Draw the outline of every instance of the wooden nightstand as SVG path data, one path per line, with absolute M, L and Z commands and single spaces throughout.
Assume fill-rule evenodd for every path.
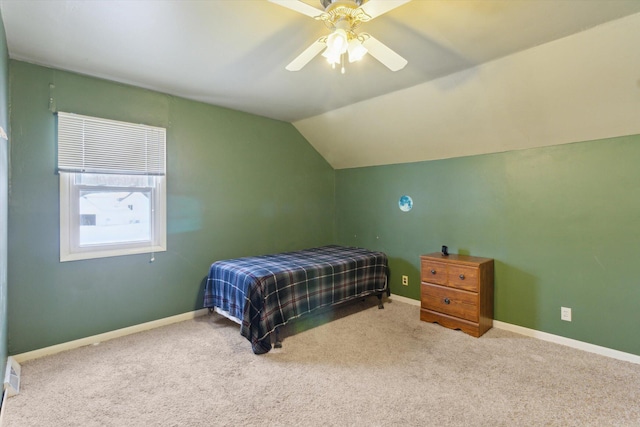
M 475 337 L 479 337 L 492 327 L 493 319 L 493 311 L 494 259 L 452 254 L 444 257 L 440 252 L 421 256 L 421 308 L 420 319 L 429 322 L 436 322 L 443 326 L 454 329 L 458 329 Z

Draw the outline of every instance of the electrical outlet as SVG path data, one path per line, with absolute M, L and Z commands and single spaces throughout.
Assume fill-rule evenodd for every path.
M 572 309 L 570 308 L 565 307 L 561 307 L 561 320 L 571 322 L 572 320 Z
M 409 282 L 408 284 L 408 276 L 406 275 L 402 275 L 402 285 L 407 286 L 408 286 Z

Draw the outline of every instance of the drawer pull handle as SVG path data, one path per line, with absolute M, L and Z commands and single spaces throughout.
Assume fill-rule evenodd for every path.
M 444 298 L 444 303 L 448 305 L 449 303 L 450 305 L 450 299 L 448 298 Z
M 465 279 L 465 275 L 464 274 L 460 274 L 459 277 L 462 281 L 463 280 Z
M 435 269 L 431 269 L 431 274 L 434 275 L 436 274 L 436 270 Z

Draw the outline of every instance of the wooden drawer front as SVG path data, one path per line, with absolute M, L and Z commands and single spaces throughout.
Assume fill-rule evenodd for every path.
M 455 289 L 423 283 L 421 285 L 422 307 L 431 310 L 468 320 L 474 322 L 478 322 L 478 294 L 461 291 Z
M 421 260 L 421 281 L 426 282 L 446 285 L 447 281 L 447 266 L 446 264 L 433 261 L 429 260 Z
M 448 265 L 448 286 L 450 286 L 458 289 L 462 289 L 474 292 L 478 292 L 478 288 L 479 278 L 478 269 L 473 267 L 458 266 L 454 265 Z

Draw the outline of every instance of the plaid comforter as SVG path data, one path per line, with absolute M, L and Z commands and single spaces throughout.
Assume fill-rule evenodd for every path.
M 332 245 L 300 251 L 219 261 L 211 265 L 204 293 L 204 306 L 210 308 L 216 307 L 241 323 L 241 335 L 250 340 L 255 354 L 267 353 L 271 348 L 270 334 L 276 327 L 315 309 L 351 299 L 385 291 L 387 284 L 387 258 L 384 253 Z

